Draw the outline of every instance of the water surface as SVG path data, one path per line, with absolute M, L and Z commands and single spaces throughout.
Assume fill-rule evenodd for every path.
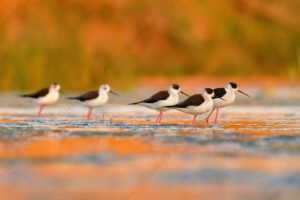
M 196 127 L 190 126 L 192 116 L 176 112 L 167 112 L 163 119 L 163 124 L 159 125 L 153 123 L 156 113 L 142 108 L 113 105 L 106 108 L 107 115 L 103 117 L 101 110 L 95 110 L 92 120 L 85 120 L 86 109 L 76 106 L 48 107 L 41 118 L 36 118 L 37 107 L 23 108 L 7 107 L 0 109 L 0 191 L 2 199 L 191 199 L 297 199 L 300 193 L 300 107 L 234 106 L 221 110 L 221 116 L 217 124 L 212 123 L 208 126 L 203 122 L 204 116 L 199 116 Z

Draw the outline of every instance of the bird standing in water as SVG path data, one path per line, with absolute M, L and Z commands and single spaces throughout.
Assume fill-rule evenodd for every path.
M 90 119 L 91 117 L 92 112 L 93 108 L 100 107 L 107 103 L 109 99 L 109 97 L 108 93 L 111 93 L 117 96 L 118 96 L 118 94 L 112 91 L 109 85 L 105 84 L 101 84 L 98 90 L 88 92 L 76 97 L 71 97 L 68 99 L 81 101 L 83 105 L 89 107 L 89 111 L 87 115 L 87 118 Z
M 48 88 L 44 88 L 34 93 L 30 94 L 20 95 L 23 97 L 34 98 L 36 102 L 36 103 L 40 104 L 40 108 L 38 113 L 38 117 L 40 117 L 43 110 L 46 104 L 47 105 L 56 103 L 59 98 L 59 92 L 60 88 L 61 88 L 59 84 L 55 83 L 54 83 Z
M 202 94 L 197 94 L 193 95 L 184 101 L 172 106 L 167 106 L 167 108 L 172 108 L 182 112 L 184 112 L 189 114 L 193 114 L 194 116 L 192 123 L 192 125 L 195 125 L 197 115 L 205 113 L 210 111 L 213 107 L 213 102 L 212 98 L 214 95 L 214 94 L 213 90 L 209 88 L 205 88 L 202 92 Z
M 206 119 L 207 123 L 209 119 L 214 110 L 216 109 L 216 115 L 214 123 L 218 122 L 217 121 L 219 108 L 227 106 L 231 104 L 235 101 L 236 96 L 236 92 L 238 92 L 250 97 L 249 95 L 238 89 L 238 88 L 237 84 L 230 82 L 226 84 L 225 88 L 218 88 L 214 89 L 214 95 L 212 99 L 213 99 L 214 107 L 207 117 Z
M 150 97 L 151 98 L 145 99 L 145 100 L 130 104 L 131 105 L 141 105 L 145 107 L 159 111 L 159 115 L 157 117 L 155 122 L 157 123 L 161 123 L 162 117 L 163 112 L 168 110 L 170 109 L 165 106 L 168 106 L 176 104 L 179 102 L 179 93 L 181 93 L 187 96 L 190 96 L 183 92 L 178 84 L 173 84 L 171 85 L 170 85 L 167 91 L 162 91 L 158 92 Z

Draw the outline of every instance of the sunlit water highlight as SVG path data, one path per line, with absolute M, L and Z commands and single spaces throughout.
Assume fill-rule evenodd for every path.
M 0 109 L 0 194 L 3 199 L 164 199 L 271 199 L 297 199 L 300 193 L 300 108 L 296 106 L 292 107 L 239 106 L 222 109 L 219 123 L 206 126 L 203 120 L 205 116 L 199 116 L 196 127 L 190 126 L 192 116 L 172 111 L 167 112 L 163 119 L 163 124 L 159 125 L 153 123 L 156 113 L 142 108 L 113 105 L 106 109 L 107 114 L 103 117 L 101 110 L 95 111 L 93 120 L 85 120 L 86 109 L 76 106 L 71 108 L 61 107 L 48 107 L 41 118 L 36 117 L 35 108 L 14 108 L 6 107 Z

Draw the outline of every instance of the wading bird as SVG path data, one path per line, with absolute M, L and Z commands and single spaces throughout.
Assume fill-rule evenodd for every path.
M 87 118 L 90 119 L 91 117 L 92 112 L 93 108 L 100 107 L 107 103 L 109 99 L 109 95 L 108 94 L 109 92 L 117 96 L 119 95 L 110 89 L 110 86 L 106 84 L 101 84 L 98 90 L 88 92 L 81 95 L 77 97 L 71 97 L 68 99 L 81 101 L 81 103 L 85 106 L 89 107 L 89 111 L 87 115 Z
M 192 122 L 192 125 L 195 125 L 196 119 L 199 114 L 202 114 L 210 111 L 213 107 L 213 102 L 212 98 L 214 95 L 214 94 L 213 90 L 209 88 L 205 88 L 202 92 L 202 94 L 196 94 L 190 97 L 184 101 L 172 106 L 167 106 L 167 108 L 172 108 L 180 111 L 186 113 L 195 115 Z M 207 124 L 209 123 L 206 120 Z
M 60 88 L 61 88 L 59 84 L 55 83 L 53 83 L 49 88 L 45 88 L 38 91 L 34 93 L 30 94 L 20 95 L 23 97 L 35 98 L 36 103 L 40 104 L 40 109 L 38 113 L 38 115 L 40 118 L 43 108 L 47 105 L 56 103 L 59 98 L 59 92 Z
M 179 93 L 181 93 L 187 96 L 190 96 L 183 92 L 178 84 L 173 84 L 169 86 L 168 91 L 162 91 L 158 92 L 149 98 L 129 105 L 141 105 L 148 108 L 156 110 L 160 112 L 155 122 L 157 123 L 161 123 L 162 117 L 163 112 L 168 110 L 170 109 L 165 107 L 168 106 L 176 104 L 179 102 Z
M 214 123 L 218 122 L 217 121 L 218 113 L 219 108 L 227 106 L 231 104 L 235 101 L 236 93 L 237 92 L 241 93 L 249 97 L 250 97 L 249 95 L 239 90 L 237 84 L 230 82 L 226 84 L 225 88 L 218 88 L 214 89 L 214 95 L 213 97 L 214 107 L 207 117 L 206 119 L 207 123 L 209 119 L 214 110 L 216 109 L 216 115 Z

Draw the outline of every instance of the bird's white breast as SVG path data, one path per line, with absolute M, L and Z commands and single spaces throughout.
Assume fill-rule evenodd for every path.
M 55 91 L 50 91 L 46 96 L 38 98 L 37 100 L 37 104 L 38 103 L 42 105 L 44 105 L 56 103 L 59 98 L 59 92 Z
M 235 100 L 235 92 L 231 91 L 232 92 L 228 92 L 221 98 L 225 99 L 223 100 L 219 98 L 217 98 L 213 99 L 214 105 L 214 107 L 218 108 L 228 106 L 226 105 L 232 104 Z
M 165 100 L 161 100 L 155 103 L 153 104 L 155 104 L 159 107 L 161 108 L 167 106 L 173 105 L 178 103 L 179 101 L 179 97 L 177 93 L 168 93 L 170 94 L 168 98 Z
M 177 104 L 179 101 L 179 97 L 178 93 L 173 92 L 169 92 L 169 97 L 167 99 L 158 101 L 154 103 L 143 103 L 139 104 L 149 108 L 154 109 L 159 111 L 159 110 L 163 109 L 163 111 L 169 110 L 168 108 L 164 108 L 165 106 L 169 106 Z
M 88 101 L 83 102 L 83 106 L 84 105 L 88 107 L 100 107 L 108 102 L 109 98 L 107 94 L 105 93 L 100 93 L 100 94 L 97 98 L 90 100 L 86 100 Z
M 201 114 L 205 113 L 209 111 L 213 108 L 213 102 L 211 98 L 210 99 L 206 99 L 201 105 L 197 106 L 189 106 L 186 108 L 177 108 L 177 110 L 187 113 L 192 114 Z

